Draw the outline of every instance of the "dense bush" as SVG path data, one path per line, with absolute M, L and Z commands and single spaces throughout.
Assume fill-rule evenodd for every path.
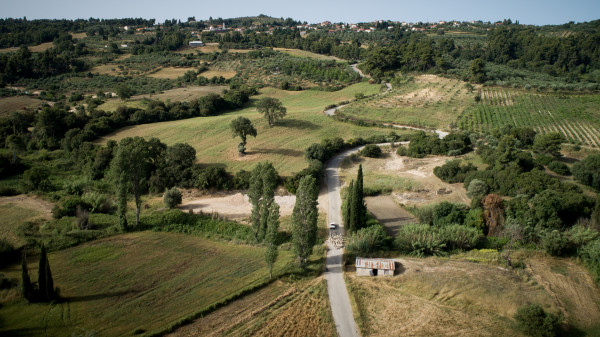
M 396 237 L 395 242 L 396 248 L 401 252 L 418 256 L 435 255 L 445 255 L 448 251 L 459 250 L 469 250 L 479 246 L 484 242 L 484 237 L 480 230 L 475 228 L 457 224 L 439 228 L 425 224 L 410 224 L 403 226 Z
M 173 188 L 166 190 L 164 194 L 163 199 L 164 203 L 167 208 L 174 208 L 182 202 L 182 195 L 178 188 L 173 187 Z
M 372 253 L 387 248 L 389 238 L 385 229 L 382 225 L 377 224 L 364 228 L 360 229 L 352 234 L 348 240 L 346 247 L 348 251 L 355 254 L 363 253 Z
M 458 155 L 463 154 L 471 150 L 471 141 L 468 135 L 463 133 L 451 133 L 441 140 L 437 135 L 432 135 L 428 134 L 423 131 L 419 131 L 410 138 L 410 143 L 406 155 L 410 157 L 421 158 L 431 154 L 438 155 Z
M 581 248 L 578 253 L 580 257 L 584 262 L 593 278 L 598 282 L 600 282 L 600 240 L 597 239 L 588 243 Z
M 573 167 L 573 174 L 574 178 L 583 184 L 589 186 L 593 187 L 595 189 L 600 191 L 600 154 L 593 154 L 588 156 L 584 159 L 579 162 L 575 163 Z
M 545 312 L 542 307 L 536 304 L 531 304 L 520 307 L 514 317 L 517 322 L 518 326 L 522 332 L 529 336 L 540 337 L 552 337 L 557 335 L 561 321 L 561 316 Z
M 564 163 L 557 161 L 551 161 L 548 165 L 548 169 L 560 175 L 566 176 L 570 176 L 571 175 L 571 171 L 568 166 Z
M 380 147 L 374 144 L 367 144 L 360 152 L 362 156 L 374 158 L 378 158 L 382 155 L 382 151 Z
M 470 172 L 478 170 L 473 164 L 469 163 L 465 165 L 461 165 L 461 160 L 452 160 L 447 162 L 441 166 L 435 167 L 433 171 L 436 176 L 442 180 L 448 183 L 455 183 L 464 182 L 465 176 Z

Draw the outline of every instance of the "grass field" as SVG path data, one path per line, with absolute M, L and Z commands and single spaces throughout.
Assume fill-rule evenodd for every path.
M 99 140 L 99 142 L 105 142 L 110 139 L 118 140 L 130 136 L 157 137 L 169 145 L 181 142 L 188 143 L 196 149 L 198 162 L 210 164 L 225 164 L 230 172 L 236 172 L 241 169 L 249 170 L 258 162 L 268 160 L 272 162 L 280 174 L 287 175 L 297 172 L 306 167 L 304 151 L 311 143 L 318 142 L 325 138 L 341 137 L 347 140 L 354 137 L 366 137 L 376 134 L 389 134 L 389 129 L 359 127 L 352 124 L 338 122 L 324 115 L 323 110 L 327 105 L 351 99 L 358 91 L 367 95 L 379 92 L 380 86 L 362 82 L 336 92 L 312 91 L 291 92 L 270 88 L 263 89 L 260 96 L 253 98 L 253 102 L 265 96 L 279 98 L 287 109 L 287 116 L 271 129 L 252 104 L 248 107 L 241 110 L 214 117 L 202 117 L 177 121 L 142 125 L 125 128 Z M 237 116 L 245 116 L 252 121 L 258 132 L 257 138 L 248 138 L 247 155 L 239 156 L 237 152 L 238 138 L 233 139 L 229 125 Z
M 216 76 L 217 77 L 224 77 L 225 79 L 229 79 L 234 77 L 236 75 L 236 71 L 232 70 L 219 70 L 216 69 L 212 70 L 208 70 L 201 73 L 198 75 L 209 79 Z
M 29 46 L 28 48 L 30 52 L 43 52 L 53 47 L 53 42 L 47 42 L 34 46 Z M 10 48 L 6 48 L 0 49 L 0 53 L 3 53 L 14 52 L 18 51 L 19 47 L 8 47 Z
M 546 310 L 555 313 L 562 312 L 568 322 L 583 332 L 596 337 L 600 324 L 599 294 L 598 289 L 584 268 L 566 259 L 532 257 L 526 259 L 527 269 L 506 270 L 491 264 L 483 264 L 437 258 L 419 259 L 405 258 L 396 260 L 401 263 L 400 275 L 390 278 L 359 278 L 350 273 L 347 279 L 350 285 L 351 295 L 357 306 L 362 336 L 386 336 L 395 335 L 418 336 L 455 336 L 459 335 L 482 336 L 523 336 L 515 327 L 513 315 L 520 306 L 536 302 Z
M 21 110 L 30 107 L 35 107 L 40 105 L 44 103 L 42 100 L 28 96 L 15 96 L 11 97 L 4 97 L 0 98 L 0 116 L 15 111 Z
M 420 75 L 400 85 L 395 85 L 392 91 L 385 94 L 356 101 L 348 105 L 340 110 L 343 115 L 351 118 L 408 125 L 447 129 L 473 101 L 475 94 L 467 91 L 464 86 L 465 82 L 457 80 L 444 78 L 433 75 Z
M 314 53 L 311 52 L 298 49 L 282 48 L 274 48 L 272 49 L 277 50 L 283 52 L 284 52 L 293 56 L 304 57 L 319 60 L 333 60 L 341 62 L 345 62 L 345 61 L 334 56 L 323 55 Z
M 0 238 L 6 239 L 9 243 L 16 247 L 20 247 L 21 245 L 25 244 L 25 240 L 16 234 L 17 227 L 26 222 L 32 222 L 43 219 L 51 219 L 51 214 L 52 204 L 40 199 L 23 195 L 8 197 L 0 197 Z
M 164 91 L 163 93 L 150 95 L 139 95 L 133 96 L 130 100 L 124 101 L 117 98 L 108 99 L 105 103 L 99 106 L 98 109 L 106 111 L 115 111 L 119 106 L 124 105 L 130 107 L 145 108 L 144 99 L 156 99 L 166 101 L 166 100 L 177 101 L 189 101 L 212 93 L 216 94 L 220 94 L 229 87 L 225 86 L 190 86 L 188 87 L 178 88 Z
M 500 128 L 507 125 L 523 127 L 528 126 L 534 128 L 538 133 L 558 132 L 562 134 L 571 142 L 600 147 L 600 114 L 598 108 L 600 104 L 600 95 L 592 94 L 572 94 L 550 93 L 539 94 L 523 91 L 499 88 L 486 88 L 481 90 L 481 103 L 467 109 L 458 120 L 458 126 L 466 130 L 487 132 L 494 128 Z
M 154 73 L 147 75 L 150 77 L 162 79 L 175 79 L 184 75 L 186 72 L 191 71 L 196 71 L 196 69 L 191 67 L 165 67 Z
M 25 304 L 19 297 L 16 289 L 11 290 L 12 296 L 3 290 L 2 297 L 0 335 L 41 335 L 66 336 L 96 332 L 102 336 L 114 336 L 131 335 L 134 331 L 147 332 L 164 328 L 175 321 L 225 299 L 249 286 L 259 284 L 268 279 L 268 271 L 264 262 L 264 248 L 220 243 L 201 238 L 169 233 L 139 232 L 104 239 L 73 248 L 49 254 L 49 258 L 55 285 L 59 287 L 61 295 L 67 301 L 56 305 L 40 304 Z M 290 263 L 293 259 L 289 251 L 281 251 L 274 273 L 279 273 L 285 264 Z M 2 271 L 9 277 L 20 279 L 20 265 Z M 37 261 L 29 259 L 29 270 L 32 280 L 37 279 Z

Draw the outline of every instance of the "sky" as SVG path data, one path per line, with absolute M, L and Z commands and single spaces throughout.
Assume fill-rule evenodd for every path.
M 1 0 L 0 18 L 50 19 L 105 18 L 155 18 L 159 22 L 174 18 L 184 20 L 191 16 L 197 19 L 242 17 L 263 14 L 275 17 L 281 17 L 314 23 L 325 21 L 351 23 L 384 20 L 415 22 L 431 22 L 456 20 L 461 21 L 479 20 L 492 22 L 509 18 L 522 24 L 544 25 L 566 23 L 570 21 L 581 22 L 600 19 L 600 1 L 596 0 L 455 0 L 347 0 L 303 0 L 299 1 L 281 0 L 166 0 L 105 0 L 101 1 L 79 0 Z

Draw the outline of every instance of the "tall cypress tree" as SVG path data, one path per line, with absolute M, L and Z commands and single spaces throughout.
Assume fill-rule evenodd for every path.
M 22 257 L 22 290 L 23 296 L 27 301 L 31 302 L 33 298 L 33 286 L 30 279 L 28 272 L 26 257 L 26 252 L 25 248 L 23 248 Z
M 308 174 L 300 179 L 298 190 L 296 196 L 296 201 L 292 215 L 292 241 L 294 245 L 294 252 L 297 254 L 300 267 L 304 267 L 307 259 L 310 255 L 316 242 L 317 235 L 318 205 L 317 199 L 318 199 L 319 188 L 316 179 Z
M 265 239 L 266 250 L 265 253 L 265 260 L 269 268 L 270 278 L 272 278 L 272 272 L 273 266 L 276 261 L 278 256 L 277 237 L 279 225 L 279 206 L 276 202 L 272 202 L 269 208 L 268 213 L 268 222 Z
M 268 162 L 258 163 L 252 172 L 250 186 L 248 193 L 248 196 L 253 207 L 252 209 L 251 218 L 252 228 L 257 242 L 262 242 L 266 236 L 269 208 L 274 201 L 274 191 L 277 185 L 277 174 L 271 163 Z
M 357 230 L 363 227 L 365 222 L 366 214 L 366 207 L 364 201 L 363 182 L 363 178 L 362 163 L 359 167 L 357 175 L 357 181 L 355 187 L 355 194 L 354 201 L 356 205 L 355 225 L 353 229 Z
M 44 245 L 42 245 L 41 248 L 38 275 L 38 283 L 40 299 L 43 301 L 49 301 L 55 299 L 55 294 L 52 276 L 49 263 L 47 256 L 46 249 Z
M 349 228 L 351 227 L 350 220 L 351 219 L 350 212 L 352 201 L 354 186 L 354 180 L 352 180 L 348 188 L 346 196 L 346 201 L 344 205 L 343 213 L 343 217 L 344 225 L 348 230 L 352 230 Z

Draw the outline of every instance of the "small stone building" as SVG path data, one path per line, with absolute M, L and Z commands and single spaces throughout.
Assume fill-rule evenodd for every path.
M 189 44 L 189 46 L 194 47 L 203 47 L 204 45 L 203 41 L 190 41 Z
M 373 258 L 362 258 L 358 257 L 355 264 L 356 268 L 356 276 L 393 276 L 395 269 L 395 261 L 391 259 Z

